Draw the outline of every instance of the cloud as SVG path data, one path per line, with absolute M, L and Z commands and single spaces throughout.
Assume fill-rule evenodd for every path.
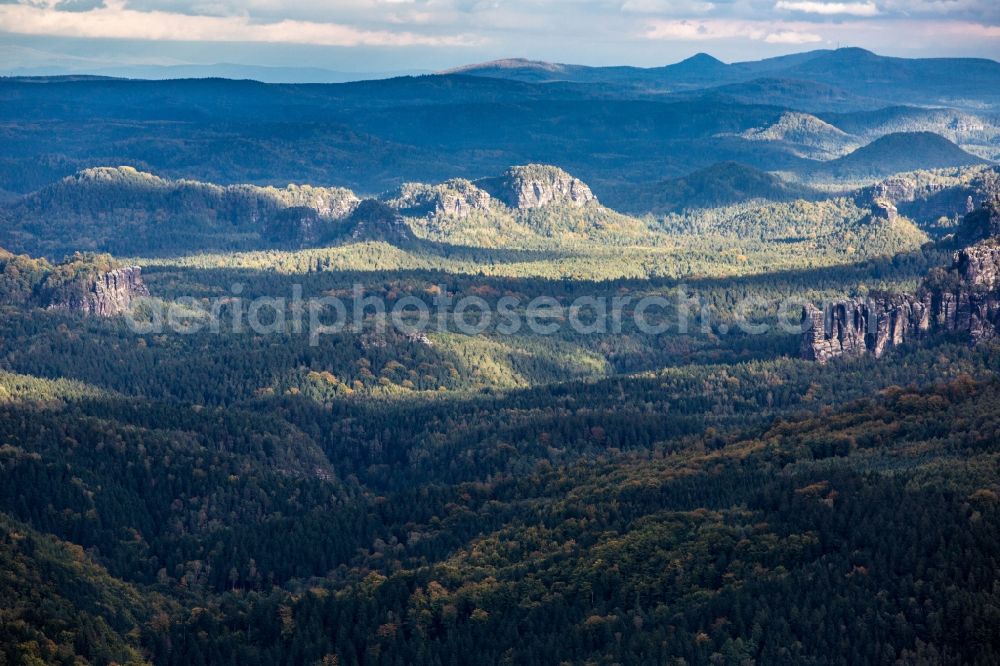
M 942 33 L 946 33 L 962 37 L 994 39 L 1000 39 L 1000 26 L 966 22 L 953 22 L 939 27 L 938 32 Z
M 821 42 L 823 38 L 821 36 L 811 33 L 791 31 L 780 31 L 767 34 L 764 38 L 765 42 L 773 44 L 806 44 L 810 43 Z
M 627 0 L 621 4 L 621 12 L 626 13 L 639 13 L 672 15 L 703 14 L 713 10 L 717 7 L 713 2 L 697 0 Z
M 879 6 L 883 13 L 907 17 L 914 16 L 935 16 L 947 18 L 953 20 L 976 20 L 995 24 L 1000 18 L 1000 4 L 993 0 L 879 0 Z
M 880 14 L 880 10 L 874 2 L 819 2 L 812 0 L 780 0 L 773 6 L 777 10 L 781 10 L 824 15 L 841 15 L 864 16 L 868 17 Z
M 773 22 L 720 19 L 705 19 L 701 20 L 660 20 L 652 22 L 644 35 L 647 39 L 658 40 L 698 41 L 714 40 L 747 39 L 773 44 L 802 44 L 818 42 L 824 40 L 820 35 L 810 32 L 800 24 L 791 24 L 779 21 Z
M 54 2 L 44 0 L 36 3 L 0 4 L 0 31 L 17 34 L 85 38 L 126 39 L 161 41 L 247 42 L 353 47 L 358 46 L 471 46 L 479 41 L 466 35 L 430 35 L 382 30 L 367 30 L 340 23 L 285 19 L 268 22 L 255 22 L 246 16 L 213 16 L 184 14 L 160 10 L 142 11 L 127 8 L 122 0 L 107 0 L 104 5 L 81 11 L 59 11 Z
M 62 0 L 52 7 L 61 11 L 87 11 L 104 6 L 104 0 Z

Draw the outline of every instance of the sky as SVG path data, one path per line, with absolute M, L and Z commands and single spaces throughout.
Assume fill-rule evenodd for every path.
M 729 62 L 836 46 L 859 46 L 882 54 L 908 57 L 971 56 L 1000 59 L 1000 2 L 993 0 L 401 0 L 0 0 L 0 74 L 100 71 L 118 67 L 230 63 L 275 67 L 314 68 L 357 73 L 394 73 L 437 70 L 499 58 L 516 57 L 581 64 L 656 66 L 672 63 L 702 51 Z

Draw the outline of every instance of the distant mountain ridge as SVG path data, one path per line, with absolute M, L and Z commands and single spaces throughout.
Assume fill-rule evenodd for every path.
M 926 97 L 926 103 L 945 103 L 958 107 L 968 106 L 973 99 L 988 98 L 993 105 L 1000 101 L 1000 62 L 983 58 L 935 58 L 909 59 L 881 56 L 863 49 L 850 47 L 833 50 L 819 50 L 761 60 L 727 64 L 705 53 L 700 53 L 675 64 L 650 68 L 628 67 L 594 67 L 522 60 L 502 60 L 457 68 L 447 72 L 534 82 L 600 83 L 647 87 L 663 92 L 676 92 L 741 84 L 761 79 L 798 81 L 832 86 L 854 96 L 887 100 L 899 100 L 920 94 Z

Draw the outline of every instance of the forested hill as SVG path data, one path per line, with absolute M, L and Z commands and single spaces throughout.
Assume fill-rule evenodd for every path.
M 815 172 L 840 178 L 857 179 L 872 177 L 883 177 L 897 173 L 916 170 L 975 165 L 985 163 L 983 159 L 966 152 L 945 138 L 932 132 L 905 132 L 886 135 L 840 158 L 814 166 Z
M 683 177 L 654 183 L 624 185 L 613 190 L 605 200 L 609 205 L 620 210 L 637 213 L 648 213 L 679 212 L 691 208 L 713 208 L 758 199 L 773 201 L 785 201 L 797 199 L 814 199 L 823 196 L 807 186 L 787 182 L 775 175 L 733 162 L 725 162 L 694 172 Z
M 280 188 L 245 186 L 224 186 L 185 180 L 168 180 L 128 167 L 99 167 L 82 171 L 16 200 L 0 211 L 4 226 L 0 236 L 7 247 L 56 257 L 79 250 L 99 250 L 123 254 L 154 253 L 188 247 L 228 249 L 246 247 L 248 236 L 259 244 L 270 242 L 300 243 L 335 234 L 340 222 L 346 220 L 360 199 L 347 189 L 300 186 Z
M 909 220 L 882 227 L 871 224 L 872 197 L 863 190 L 837 195 L 735 163 L 721 163 L 679 179 L 614 188 L 604 206 L 587 183 L 558 167 L 537 164 L 508 167 L 497 175 L 471 181 L 457 177 L 437 184 L 408 183 L 366 200 L 345 188 L 293 184 L 279 188 L 167 179 L 129 167 L 103 167 L 84 170 L 0 207 L 0 244 L 12 250 L 57 260 L 78 251 L 111 252 L 118 255 L 153 256 L 232 251 L 294 250 L 379 241 L 440 256 L 461 255 L 461 248 L 582 248 L 583 254 L 603 246 L 666 246 L 677 229 L 709 225 L 714 234 L 772 239 L 792 234 L 791 228 L 808 224 L 811 238 L 848 233 L 850 241 L 864 244 L 863 254 L 906 250 L 921 233 Z M 939 218 L 965 212 L 966 197 L 977 192 L 976 177 L 984 168 L 898 176 L 923 183 L 908 199 L 918 224 L 926 228 Z M 878 244 L 867 236 L 881 235 Z M 651 216 L 668 214 L 662 221 Z

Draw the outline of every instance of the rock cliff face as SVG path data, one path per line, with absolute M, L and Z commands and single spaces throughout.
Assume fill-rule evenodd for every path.
M 554 204 L 581 206 L 597 201 L 596 197 L 585 183 L 556 167 L 540 165 L 511 167 L 498 178 L 479 181 L 478 184 L 510 207 L 520 209 L 532 209 Z
M 878 358 L 889 348 L 940 331 L 967 334 L 971 342 L 976 343 L 996 337 L 1000 326 L 1000 240 L 992 237 L 956 252 L 951 266 L 947 271 L 936 270 L 925 279 L 915 294 L 875 294 L 864 300 L 848 300 L 821 310 L 810 304 L 803 309 L 803 332 L 801 351 L 803 358 L 825 362 L 837 356 L 871 354 Z
M 127 311 L 137 298 L 149 296 L 149 292 L 141 278 L 141 269 L 136 266 L 127 266 L 79 279 L 61 287 L 50 295 L 45 307 L 52 309 L 64 309 L 88 315 L 107 317 L 121 314 Z
M 440 191 L 435 203 L 437 213 L 463 218 L 475 212 L 489 211 L 493 198 L 485 191 L 477 187 L 469 181 L 449 181 Z
M 471 213 L 490 211 L 493 199 L 489 193 L 467 180 L 456 179 L 437 185 L 405 184 L 397 191 L 385 198 L 387 204 L 408 216 L 425 216 L 432 217 L 440 215 L 462 218 L 468 217 Z
M 859 207 L 871 209 L 873 216 L 891 219 L 890 215 L 899 214 L 914 220 L 933 222 L 941 218 L 952 219 L 959 218 L 974 211 L 976 206 L 987 202 L 991 191 L 995 190 L 1000 171 L 995 167 L 983 168 L 973 167 L 949 174 L 933 173 L 912 173 L 892 176 L 876 184 L 858 191 L 854 201 Z
M 899 345 L 906 341 L 920 336 L 931 329 L 932 301 L 926 297 L 919 298 L 903 295 L 878 294 L 863 301 L 850 300 L 832 305 L 825 311 L 810 305 L 804 307 L 803 321 L 802 358 L 824 362 L 839 356 L 854 356 L 870 353 L 879 358 L 890 347 Z
M 873 218 L 885 219 L 890 222 L 894 222 L 898 216 L 898 211 L 895 205 L 890 201 L 886 199 L 875 199 L 871 205 L 871 214 Z
M 409 227 L 401 214 L 384 203 L 373 199 L 368 199 L 362 201 L 348 220 L 348 226 L 350 230 L 350 239 L 359 241 L 381 240 L 395 242 L 412 240 L 413 236 Z
M 343 188 L 329 188 L 306 186 L 290 185 L 283 190 L 266 189 L 265 192 L 273 192 L 275 197 L 290 207 L 307 207 L 315 211 L 320 218 L 328 220 L 340 220 L 345 218 L 353 212 L 362 201 L 353 191 Z

